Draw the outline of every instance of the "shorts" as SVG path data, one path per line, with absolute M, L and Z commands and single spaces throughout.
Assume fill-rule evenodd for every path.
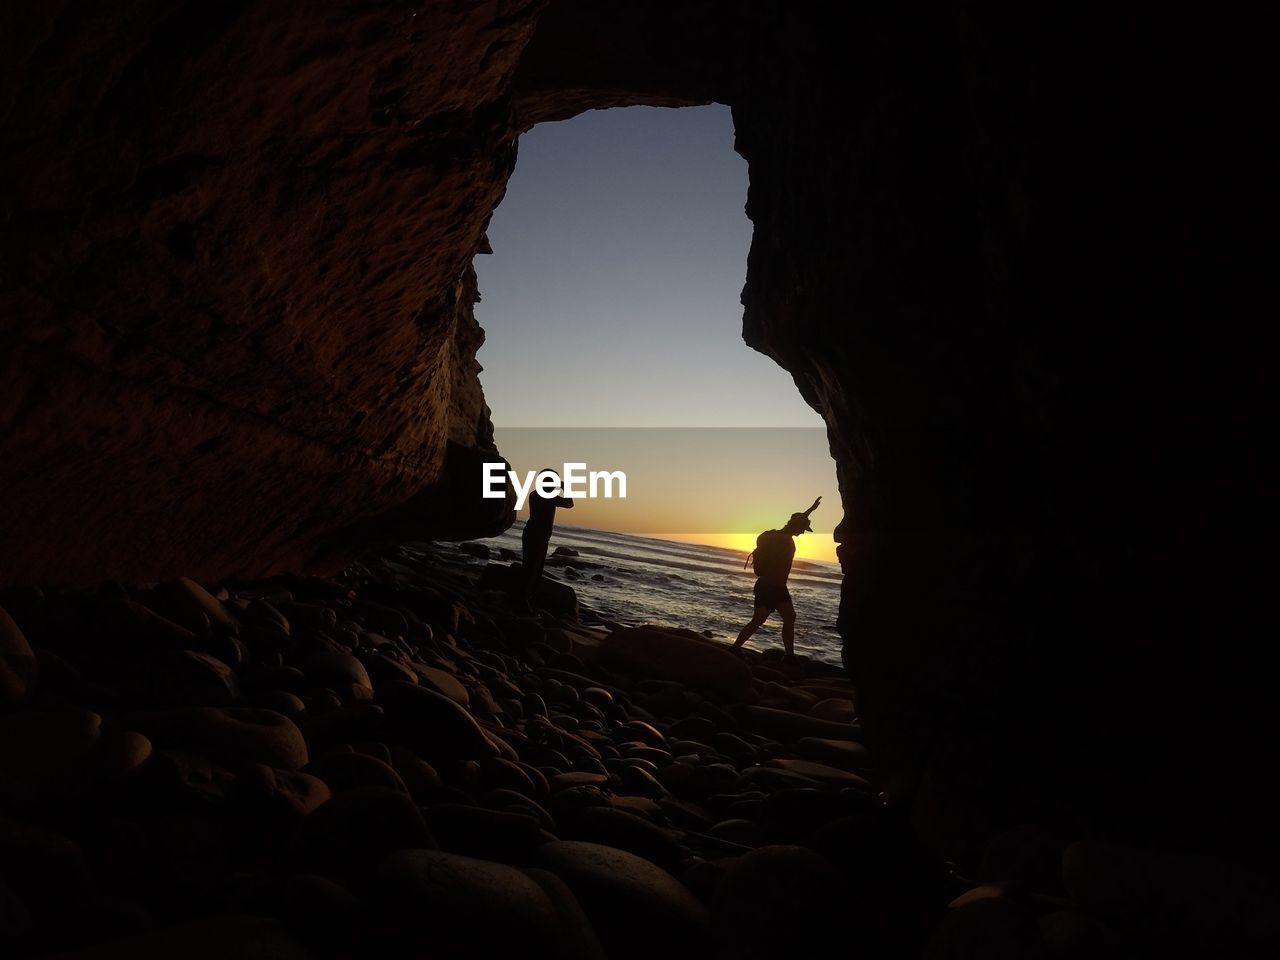
M 755 609 L 765 609 L 771 611 L 777 610 L 781 606 L 791 604 L 791 596 L 786 586 L 780 586 L 769 584 L 761 580 L 757 580 L 754 587 Z

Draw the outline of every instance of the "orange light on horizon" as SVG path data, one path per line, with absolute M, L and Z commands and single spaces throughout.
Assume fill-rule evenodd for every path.
M 665 539 L 735 550 L 745 555 L 754 550 L 758 533 L 660 533 L 649 535 L 659 539 Z M 795 538 L 796 558 L 837 563 L 836 549 L 837 545 L 831 535 L 817 532 L 800 535 Z

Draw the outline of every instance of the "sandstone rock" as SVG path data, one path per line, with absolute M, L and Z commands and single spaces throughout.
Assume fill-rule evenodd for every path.
M 750 682 L 750 672 L 744 663 L 730 653 L 724 646 L 696 637 L 685 636 L 646 628 L 625 628 L 613 632 L 600 646 L 595 658 L 605 667 L 640 676 L 671 680 L 730 699 L 738 699 L 746 695 Z
M 647 860 L 614 848 L 578 841 L 559 841 L 539 846 L 534 862 L 558 876 L 578 898 L 611 959 L 642 960 L 677 949 L 692 957 L 712 950 L 711 920 L 707 910 L 677 879 Z
M 23 633 L 5 610 L 0 606 L 0 707 L 14 704 L 24 699 L 35 685 L 39 672 L 35 656 Z

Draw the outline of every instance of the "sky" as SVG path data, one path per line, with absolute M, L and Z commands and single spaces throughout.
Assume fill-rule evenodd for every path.
M 500 449 L 520 472 L 582 459 L 593 469 L 628 469 L 628 502 L 604 499 L 578 503 L 562 522 L 750 548 L 758 531 L 779 525 L 821 494 L 825 507 L 814 516 L 814 534 L 797 539 L 799 555 L 834 560 L 830 531 L 840 519 L 834 473 L 820 416 L 803 402 L 787 371 L 743 343 L 741 295 L 752 228 L 743 211 L 747 186 L 747 163 L 733 151 L 733 127 L 727 106 L 672 109 L 641 107 L 589 112 L 568 121 L 540 124 L 520 139 L 517 166 L 488 230 L 494 254 L 475 258 L 482 300 L 475 311 L 488 337 L 478 357 Z

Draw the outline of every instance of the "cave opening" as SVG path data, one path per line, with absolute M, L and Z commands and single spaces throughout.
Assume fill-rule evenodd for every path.
M 592 467 L 624 468 L 632 480 L 627 502 L 582 500 L 559 523 L 583 538 L 588 530 L 643 538 L 571 545 L 645 556 L 654 541 L 715 548 L 707 553 L 663 555 L 677 566 L 717 558 L 739 576 L 704 603 L 639 595 L 653 616 L 686 616 L 732 638 L 752 605 L 743 595 L 744 561 L 759 535 L 822 496 L 827 509 L 815 512 L 813 532 L 796 538 L 796 583 L 803 600 L 801 649 L 838 663 L 838 572 L 833 536 L 839 501 L 823 420 L 801 397 L 790 375 L 772 360 L 743 343 L 741 294 L 751 240 L 751 224 L 744 211 L 748 185 L 747 163 L 733 151 L 733 121 L 728 106 L 707 105 L 672 108 L 637 106 L 588 111 L 571 119 L 537 124 L 521 138 L 515 170 L 488 227 L 485 254 L 475 259 L 480 297 L 474 312 L 487 337 L 477 358 L 499 450 L 521 473 L 549 463 L 586 462 Z M 771 621 L 759 632 L 758 642 L 776 644 L 777 624 Z M 518 548 L 519 524 L 496 542 Z M 655 558 L 644 570 L 660 577 L 662 560 Z

